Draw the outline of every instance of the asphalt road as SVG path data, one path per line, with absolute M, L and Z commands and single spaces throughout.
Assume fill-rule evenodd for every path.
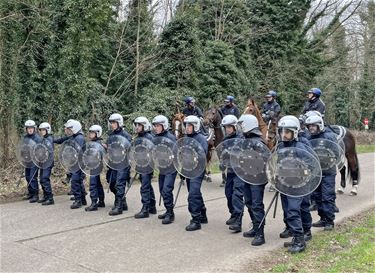
M 154 214 L 150 218 L 136 220 L 133 216 L 141 207 L 138 184 L 130 190 L 128 198 L 129 210 L 120 216 L 113 217 L 107 216 L 114 198 L 110 192 L 106 196 L 107 207 L 95 212 L 85 212 L 84 208 L 72 211 L 69 207 L 71 203 L 68 196 L 56 196 L 54 206 L 43 207 L 39 204 L 30 204 L 25 201 L 0 205 L 1 221 L 1 254 L 0 258 L 1 272 L 195 272 L 240 271 L 251 260 L 258 259 L 273 249 L 282 247 L 284 241 L 277 236 L 283 230 L 281 203 L 275 219 L 269 213 L 265 230 L 266 236 L 266 244 L 259 247 L 250 246 L 250 240 L 242 237 L 242 233 L 232 234 L 224 223 L 229 216 L 223 188 L 219 187 L 220 177 L 215 174 L 213 183 L 204 183 L 202 190 L 206 204 L 209 221 L 200 231 L 186 232 L 185 227 L 190 219 L 187 207 L 187 189 L 183 188 L 175 211 L 176 219 L 173 224 L 164 227 Z M 374 176 L 375 154 L 359 154 L 362 176 L 358 197 L 349 196 L 349 188 L 346 194 L 338 196 L 337 203 L 340 210 L 336 217 L 338 221 L 374 206 Z M 249 223 L 249 216 L 245 213 L 243 230 L 247 230 Z M 265 195 L 265 204 L 268 205 L 273 194 L 267 191 Z M 256 268 L 249 268 L 249 272 L 257 272 Z M 154 183 L 154 189 L 158 192 L 158 187 Z M 317 220 L 317 214 L 313 213 L 314 219 Z

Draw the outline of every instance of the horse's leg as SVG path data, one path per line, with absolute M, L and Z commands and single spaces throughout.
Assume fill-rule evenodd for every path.
M 348 157 L 349 176 L 352 181 L 352 188 L 350 194 L 350 195 L 354 196 L 357 195 L 358 188 L 359 172 L 359 164 L 357 154 L 350 154 Z
M 341 179 L 340 181 L 340 185 L 337 191 L 338 194 L 343 194 L 344 192 L 344 190 L 346 186 L 346 165 L 344 165 L 342 169 L 340 171 L 340 175 Z
M 205 175 L 204 180 L 205 178 L 206 182 L 212 182 L 211 173 L 210 169 L 211 169 L 212 150 L 212 146 L 210 145 L 209 144 L 208 151 L 206 158 L 207 165 L 206 166 Z
M 224 171 L 226 170 L 222 171 L 222 184 L 221 182 L 220 187 L 224 187 L 225 186 L 227 177 L 226 176 L 226 171 Z

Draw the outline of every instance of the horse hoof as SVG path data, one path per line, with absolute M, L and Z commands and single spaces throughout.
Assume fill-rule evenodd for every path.
M 220 187 L 224 187 L 225 186 L 225 182 L 223 181 L 220 185 Z
M 340 187 L 337 189 L 337 194 L 344 194 L 344 189 Z
M 357 194 L 358 186 L 353 186 L 353 187 L 350 193 L 350 196 L 356 196 Z
M 212 178 L 211 177 L 207 177 L 206 180 L 207 183 L 211 183 L 212 182 Z

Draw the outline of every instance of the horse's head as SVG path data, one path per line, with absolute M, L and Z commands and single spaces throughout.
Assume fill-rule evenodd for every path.
M 210 107 L 209 109 L 205 111 L 203 121 L 204 125 L 208 126 L 212 128 L 215 127 L 219 127 L 221 122 L 221 115 L 220 110 L 216 107 Z
M 183 122 L 185 117 L 184 116 L 183 114 L 179 112 L 180 113 L 176 113 L 172 120 L 172 129 L 176 137 L 176 138 L 180 138 L 183 136 L 184 126 Z

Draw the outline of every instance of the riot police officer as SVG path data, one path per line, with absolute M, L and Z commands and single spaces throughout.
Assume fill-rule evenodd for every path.
M 126 183 L 129 183 L 130 179 L 130 165 L 120 170 L 116 170 L 109 168 L 107 172 L 106 177 L 110 187 L 111 192 L 115 194 L 115 198 L 114 205 L 109 213 L 110 217 L 111 216 L 122 214 L 122 212 L 128 210 L 128 206 L 126 200 L 125 193 Z M 115 113 L 110 116 L 108 120 L 110 127 L 112 131 L 109 135 L 109 139 L 112 136 L 122 136 L 130 142 L 132 141 L 132 137 L 123 128 L 123 118 L 121 114 Z
M 145 218 L 149 217 L 149 214 L 156 214 L 157 212 L 155 204 L 156 204 L 154 191 L 151 182 L 153 176 L 153 172 L 145 174 L 140 174 L 141 188 L 140 186 L 141 201 L 143 205 L 141 211 L 133 216 L 137 219 Z M 143 138 L 153 141 L 153 136 L 151 133 L 152 128 L 151 124 L 146 117 L 137 117 L 133 123 L 134 130 L 137 135 L 136 139 L 134 140 L 136 144 Z
M 229 229 L 235 232 L 241 232 L 241 226 L 244 206 L 243 193 L 244 181 L 241 180 L 235 173 L 232 168 L 227 168 L 227 176 L 225 186 L 225 193 L 227 200 L 227 206 L 230 213 L 230 218 L 226 222 L 227 225 L 229 225 Z M 241 134 L 237 132 L 237 127 L 238 119 L 233 115 L 228 115 L 223 118 L 221 125 L 224 128 L 226 136 L 223 140 L 223 145 L 225 145 L 225 141 L 231 139 L 236 139 L 243 138 Z
M 294 197 L 281 194 L 281 198 L 284 214 L 284 220 L 287 228 L 286 231 L 290 233 L 293 238 L 291 243 L 286 243 L 285 246 L 289 247 L 288 250 L 291 253 L 296 253 L 304 251 L 306 247 L 306 240 L 311 239 L 311 215 L 309 209 L 308 210 L 309 204 L 308 197 Z M 289 116 L 286 116 L 278 122 L 279 134 L 281 142 L 278 147 L 278 149 L 292 147 L 298 148 L 305 151 L 305 145 L 298 141 L 299 122 L 297 118 Z M 285 238 L 289 236 L 282 237 L 280 233 L 280 237 Z
M 336 166 L 334 166 L 328 170 L 322 170 L 322 180 L 319 186 L 315 192 L 319 196 L 315 200 L 317 204 L 318 214 L 320 217 L 320 221 L 313 223 L 312 227 L 323 227 L 327 231 L 334 230 L 335 208 L 335 203 L 336 195 L 335 188 Z M 309 139 L 311 140 L 319 138 L 329 140 L 337 144 L 337 140 L 334 134 L 326 131 L 325 130 L 324 122 L 322 116 L 311 116 L 306 119 L 305 123 L 309 131 L 310 135 Z
M 204 176 L 205 172 L 203 171 L 198 177 L 187 179 L 188 197 L 188 208 L 192 218 L 189 225 L 186 227 L 186 231 L 193 231 L 201 229 L 201 224 L 205 224 L 209 222 L 208 221 L 206 212 L 206 208 L 204 202 L 201 191 L 201 186 Z M 198 117 L 194 116 L 187 116 L 184 120 L 186 131 L 186 136 L 194 139 L 201 145 L 204 151 L 206 155 L 208 151 L 208 144 L 206 139 L 200 132 L 200 121 Z
M 104 209 L 105 205 L 104 198 L 105 198 L 104 191 L 101 181 L 100 176 L 100 174 L 96 175 L 91 175 L 89 180 L 90 182 L 89 189 L 90 191 L 91 205 L 85 208 L 85 211 L 97 211 L 99 207 Z M 102 146 L 102 127 L 99 125 L 92 125 L 89 129 L 89 138 L 91 142 L 93 142 L 97 143 Z M 104 148 L 103 146 L 103 151 L 97 151 L 100 152 L 104 152 Z
M 276 100 L 277 94 L 275 91 L 271 90 L 265 96 L 267 102 L 264 103 L 262 109 L 262 117 L 263 119 L 266 123 L 267 125 L 271 120 L 273 121 L 277 121 L 278 117 L 280 114 L 281 110 L 280 106 L 277 102 Z
M 199 117 L 197 118 L 202 118 L 203 116 L 202 110 L 197 106 L 195 104 L 195 99 L 192 97 L 186 97 L 184 101 L 186 106 L 183 110 L 182 113 L 183 113 L 185 117 L 192 115 Z
M 32 203 L 38 202 L 39 198 L 38 174 L 38 167 L 33 164 L 30 168 L 25 168 L 25 177 L 28 184 L 28 193 L 26 197 L 23 199 L 28 200 L 31 204 Z M 40 136 L 36 134 L 36 129 L 37 127 L 35 121 L 31 120 L 27 120 L 24 125 L 26 133 L 24 136 L 24 139 L 29 139 L 35 142 L 40 144 L 41 140 Z
M 161 196 L 162 196 L 164 205 L 166 209 L 165 213 L 158 216 L 158 219 L 162 219 L 162 224 L 170 224 L 174 221 L 175 217 L 173 209 L 173 192 L 175 180 L 177 175 L 177 171 L 165 175 L 159 174 L 159 188 Z M 162 115 L 157 115 L 152 121 L 155 137 L 165 137 L 169 139 L 174 142 L 177 141 L 176 137 L 168 131 L 169 127 L 169 123 L 167 118 Z
M 41 203 L 43 205 L 50 205 L 54 204 L 53 194 L 52 189 L 50 177 L 54 164 L 52 163 L 49 167 L 44 169 L 40 169 L 40 183 L 42 187 L 44 195 L 42 199 L 37 202 Z M 43 139 L 42 142 L 44 141 L 48 142 L 48 147 L 52 147 L 51 148 L 50 152 L 52 153 L 52 158 L 54 157 L 53 152 L 53 138 L 51 134 L 52 132 L 50 123 L 44 122 L 39 125 L 39 133 Z
M 250 230 L 243 233 L 243 236 L 247 238 L 254 238 L 251 243 L 254 246 L 259 246 L 265 243 L 264 228 L 264 224 L 260 226 L 261 222 L 265 215 L 264 204 L 263 199 L 264 195 L 264 191 L 266 184 L 260 185 L 255 185 L 244 183 L 244 187 L 243 189 L 245 204 L 248 209 L 252 224 L 252 228 Z M 259 129 L 258 119 L 252 115 L 246 114 L 241 116 L 238 122 L 241 128 L 244 138 L 253 140 L 254 142 L 258 142 L 265 145 L 264 141 L 262 138 L 262 134 Z

